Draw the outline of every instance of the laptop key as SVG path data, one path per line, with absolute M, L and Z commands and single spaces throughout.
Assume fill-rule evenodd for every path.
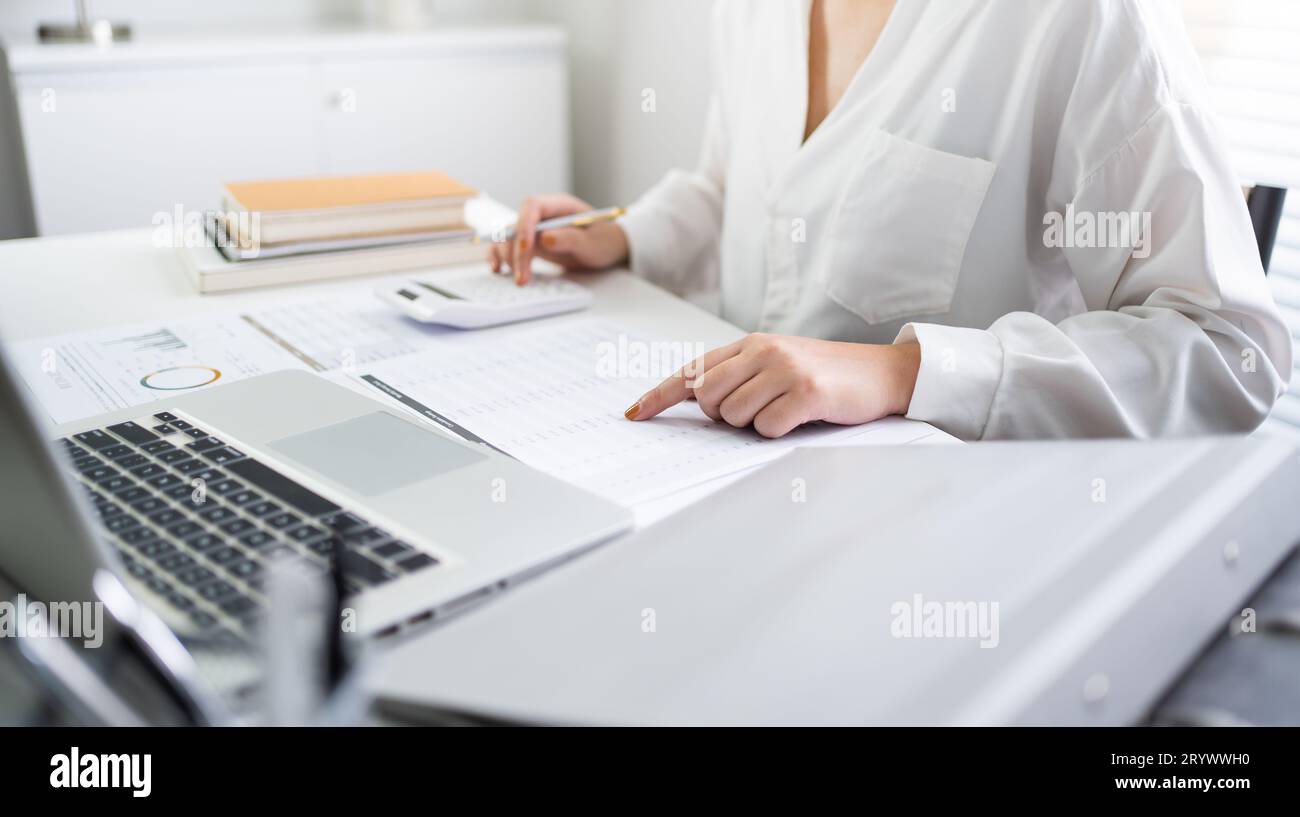
M 394 559 L 413 550 L 410 545 L 400 541 L 395 540 L 383 544 L 373 548 L 371 552 L 383 558 Z
M 261 499 L 261 495 L 254 491 L 247 489 L 242 489 L 226 495 L 227 502 L 241 507 L 257 501 Z
M 134 422 L 130 421 L 108 426 L 107 430 L 138 446 L 144 445 L 157 440 L 156 436 L 150 431 Z
M 278 530 L 284 529 L 300 522 L 300 518 L 294 514 L 287 512 L 283 512 L 266 518 L 265 523 Z
M 114 461 L 115 465 L 120 468 L 124 468 L 130 470 L 149 463 L 149 459 L 145 455 L 136 453 L 131 454 L 120 458 Z
M 130 514 L 124 514 L 110 518 L 104 522 L 106 528 L 113 533 L 118 533 L 140 525 L 140 521 Z
M 239 595 L 222 602 L 219 605 L 224 612 L 236 617 L 243 617 L 258 610 L 258 604 L 247 596 Z
M 244 457 L 243 452 L 227 446 L 209 451 L 202 452 L 202 456 L 214 463 L 221 465 L 239 460 Z
M 365 521 L 353 514 L 348 512 L 340 512 L 321 521 L 333 530 L 340 533 L 346 533 L 360 528 L 367 527 Z
M 186 421 L 180 419 L 176 419 L 169 422 L 171 426 L 177 429 L 186 430 L 192 427 L 191 424 Z
M 165 423 L 152 427 L 152 431 L 161 435 L 167 435 L 173 433 L 174 429 L 169 425 Z
M 218 602 L 238 592 L 234 586 L 222 580 L 218 579 L 204 584 L 197 591 L 202 597 L 210 601 Z
M 237 560 L 243 557 L 242 551 L 227 545 L 212 550 L 205 553 L 206 558 L 219 564 L 226 564 Z
M 188 611 L 195 607 L 195 603 L 192 599 L 177 591 L 174 590 L 166 596 L 166 600 L 174 607 L 183 611 Z
M 75 439 L 89 448 L 97 450 L 113 445 L 118 444 L 117 440 L 102 430 L 95 429 L 74 435 Z
M 187 539 L 185 543 L 192 550 L 202 553 L 213 549 L 224 544 L 225 540 L 213 534 L 206 532 Z
M 124 457 L 131 456 L 138 456 L 130 446 L 123 444 L 117 444 L 107 447 L 97 452 L 101 455 L 111 460 L 118 460 Z
M 115 476 L 101 481 L 97 484 L 103 489 L 112 492 L 116 492 L 134 485 L 133 481 L 126 477 L 122 476 Z
M 202 438 L 195 442 L 186 444 L 186 448 L 192 451 L 201 453 L 223 447 L 225 445 L 223 441 L 215 437 L 210 436 Z
M 195 625 L 204 630 L 213 628 L 217 623 L 216 618 L 210 614 L 201 610 L 196 610 L 190 612 L 190 616 Z
M 176 579 L 187 586 L 195 587 L 215 578 L 216 574 L 204 567 L 198 566 L 192 566 L 179 570 L 174 574 Z
M 209 523 L 216 525 L 236 517 L 235 512 L 228 508 L 222 505 L 218 505 L 209 500 L 208 504 L 212 506 L 198 512 L 198 516 Z
M 181 479 L 169 473 L 165 473 L 146 479 L 145 482 L 157 489 L 164 489 L 183 484 Z
M 156 560 L 158 565 L 169 572 L 173 572 L 196 565 L 195 560 L 187 554 L 178 551 L 178 552 L 171 553 Z
M 84 472 L 92 468 L 101 466 L 105 464 L 104 460 L 98 457 L 87 455 L 88 456 L 78 457 L 73 459 L 73 466 L 80 472 Z
M 124 512 L 120 505 L 110 502 L 99 503 L 96 508 L 102 519 L 106 519 Z
M 172 464 L 192 458 L 187 452 L 179 449 L 162 452 L 156 456 L 157 460 L 165 464 Z
M 391 538 L 386 532 L 378 528 L 370 527 L 359 530 L 355 530 L 349 533 L 344 536 L 345 541 L 352 545 L 373 545 Z
M 182 482 L 181 484 L 173 486 L 162 491 L 163 494 L 176 502 L 179 502 L 190 497 L 195 489 L 191 487 L 188 483 Z
M 258 518 L 262 518 L 280 512 L 282 508 L 277 504 L 267 500 L 261 500 L 244 507 L 244 511 Z
M 238 541 L 245 546 L 257 550 L 264 548 L 275 542 L 275 538 L 265 531 L 259 530 L 254 530 L 239 536 Z
M 192 458 L 177 461 L 172 464 L 173 468 L 180 473 L 187 474 L 207 468 L 207 464 L 201 460 Z
M 152 414 L 154 418 L 163 422 L 170 422 L 177 419 L 175 415 L 169 412 L 164 411 Z
M 233 536 L 237 536 L 254 528 L 253 523 L 243 518 L 235 518 L 223 523 L 218 526 L 220 530 L 229 535 Z
M 167 472 L 162 466 L 152 462 L 145 462 L 147 463 L 133 468 L 129 471 L 138 478 L 142 480 Z
M 244 488 L 243 484 L 234 479 L 225 479 L 209 485 L 209 490 L 219 495 L 224 496 L 235 492 Z
M 115 493 L 118 500 L 128 503 L 132 503 L 146 497 L 151 495 L 146 489 L 135 485 L 131 486 Z
M 150 496 L 146 496 L 146 498 L 132 504 L 132 508 L 141 513 L 147 515 L 166 508 L 166 503 L 162 500 L 156 497 Z
M 167 451 L 174 450 L 176 447 L 171 443 L 165 440 L 155 438 L 153 442 L 149 442 L 139 446 L 144 451 L 149 454 L 154 455 Z
M 124 543 L 139 547 L 142 543 L 159 539 L 158 534 L 149 528 L 139 526 L 130 528 L 118 534 L 118 538 Z
M 321 528 L 310 525 L 303 524 L 287 530 L 286 533 L 292 540 L 299 542 L 306 542 L 326 535 L 327 531 Z
M 148 567 L 137 561 L 133 560 L 129 562 L 125 562 L 125 568 L 128 574 L 138 579 L 146 579 L 153 573 Z
M 402 559 L 397 562 L 398 567 L 407 572 L 411 572 L 439 564 L 438 560 L 424 553 L 417 553 Z
M 167 527 L 166 530 L 168 534 L 176 538 L 183 539 L 201 532 L 202 528 L 196 523 L 188 520 L 183 520 Z
M 160 527 L 164 527 L 184 519 L 182 513 L 172 508 L 163 508 L 165 509 L 152 514 L 148 517 L 151 522 Z
M 184 430 L 184 433 L 194 439 L 201 439 L 208 436 L 207 432 L 198 428 L 190 428 Z
M 115 468 L 107 465 L 101 465 L 87 469 L 82 472 L 85 477 L 89 480 L 97 482 L 114 477 L 118 476 L 122 473 Z
M 242 579 L 250 578 L 259 574 L 263 570 L 260 564 L 248 559 L 240 559 L 223 565 L 224 569 L 232 575 Z
M 176 552 L 176 548 L 171 544 L 160 539 L 155 538 L 138 544 L 137 549 L 142 554 L 152 559 L 156 560 L 169 554 Z
M 395 575 L 377 563 L 354 551 L 350 551 L 343 556 L 342 564 L 343 572 L 348 578 L 361 580 L 371 584 L 379 584 L 392 579 Z

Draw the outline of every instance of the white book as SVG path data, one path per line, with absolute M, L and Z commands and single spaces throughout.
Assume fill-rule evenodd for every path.
M 180 252 L 192 281 L 199 292 L 203 293 L 333 279 L 342 277 L 386 273 L 483 261 L 486 256 L 486 247 L 461 234 L 453 239 L 369 248 L 230 262 L 212 245 L 180 248 Z

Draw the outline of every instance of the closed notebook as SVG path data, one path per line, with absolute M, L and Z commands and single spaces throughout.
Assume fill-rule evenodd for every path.
M 363 208 L 390 205 L 407 205 L 423 203 L 433 206 L 461 204 L 476 194 L 475 190 L 438 171 L 418 171 L 405 173 L 266 180 L 227 183 L 224 187 L 227 201 L 236 209 L 273 215 L 343 208 Z
M 463 204 L 477 194 L 475 190 L 436 170 L 404 173 L 285 179 L 226 183 L 223 188 L 224 203 L 230 217 L 232 231 L 246 241 L 254 238 L 244 234 L 250 221 L 241 214 L 257 214 L 257 243 L 267 244 L 375 234 L 443 230 L 464 230 Z

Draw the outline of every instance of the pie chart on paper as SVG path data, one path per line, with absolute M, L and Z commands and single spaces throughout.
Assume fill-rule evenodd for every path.
M 213 383 L 221 377 L 221 371 L 211 367 L 196 365 L 187 365 L 166 368 L 146 375 L 139 380 L 143 387 L 154 390 L 168 391 L 193 389 Z

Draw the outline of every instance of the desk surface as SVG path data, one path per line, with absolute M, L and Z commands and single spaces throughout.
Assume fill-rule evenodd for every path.
M 331 294 L 355 287 L 362 278 L 200 295 L 193 288 L 177 250 L 153 246 L 151 229 L 113 231 L 0 242 L 0 338 L 7 341 L 99 328 L 134 322 L 191 316 Z M 594 291 L 594 306 L 586 313 L 614 319 L 656 336 L 717 345 L 732 341 L 742 333 L 732 325 L 622 270 L 574 276 Z
M 208 312 L 227 312 L 356 290 L 358 285 L 401 276 L 379 276 L 200 295 L 194 290 L 178 250 L 154 246 L 151 229 L 140 229 L 19 240 L 0 243 L 0 340 L 7 342 L 133 323 L 198 316 Z M 619 323 L 638 335 L 712 348 L 740 338 L 742 331 L 710 313 L 622 270 L 573 276 L 594 292 L 593 306 L 585 312 L 548 319 L 557 322 L 595 316 Z M 678 495 L 637 506 L 637 524 L 644 524 L 672 513 L 737 479 L 739 474 L 710 481 Z M 953 438 L 937 429 L 929 429 L 928 442 L 950 442 Z M 508 326 L 482 332 L 510 331 Z

